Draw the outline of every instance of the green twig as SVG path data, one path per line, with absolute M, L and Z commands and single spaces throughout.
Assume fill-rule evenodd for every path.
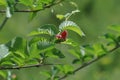
M 57 65 L 62 65 L 60 64 L 36 64 L 34 65 L 29 65 L 23 66 L 19 66 L 7 67 L 0 67 L 0 70 L 12 70 L 19 69 L 28 68 L 39 67 L 44 66 Z
M 95 62 L 107 55 L 109 55 L 107 53 L 111 53 L 112 52 L 119 48 L 120 46 L 119 44 L 117 47 L 116 45 L 116 47 L 112 49 L 105 54 L 94 59 L 86 63 L 85 63 L 79 67 L 75 69 L 72 73 L 75 73 L 82 69 Z M 59 78 L 59 80 L 62 80 L 68 77 L 68 75 L 66 73 L 65 75 Z
M 47 8 L 49 8 L 62 2 L 66 0 L 60 0 L 52 4 L 44 6 L 42 9 L 32 10 L 16 10 L 13 12 L 26 12 L 24 13 L 31 12 L 37 12 L 43 10 Z M 0 10 L 0 13 L 5 13 L 7 11 L 5 10 Z
M 6 23 L 8 19 L 6 16 L 5 18 L 0 26 L 0 30 L 2 30 L 2 29 Z

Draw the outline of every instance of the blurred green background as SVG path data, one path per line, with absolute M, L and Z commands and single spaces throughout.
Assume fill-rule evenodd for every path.
M 72 16 L 70 19 L 77 23 L 79 25 L 86 35 L 85 37 L 79 38 L 78 39 L 79 36 L 78 35 L 74 33 L 70 33 L 69 36 L 70 37 L 74 38 L 76 42 L 77 42 L 80 44 L 85 44 L 89 43 L 91 44 L 95 42 L 99 42 L 100 40 L 99 36 L 103 35 L 104 33 L 108 32 L 108 31 L 107 27 L 111 25 L 119 25 L 120 23 L 120 0 L 70 0 L 76 2 L 79 7 L 80 11 L 80 13 L 78 13 Z M 75 9 L 72 5 L 71 6 L 68 1 L 63 2 L 63 6 L 61 6 L 57 5 L 51 8 L 39 12 L 35 18 L 31 21 L 29 21 L 29 13 L 15 13 L 8 21 L 4 27 L 2 31 L 0 31 L 0 44 L 5 43 L 7 42 L 16 36 L 19 36 L 27 38 L 27 34 L 31 31 L 36 29 L 42 25 L 45 24 L 54 24 L 58 26 L 59 25 L 61 21 L 56 18 L 56 14 L 65 14 Z M 120 56 L 120 51 L 118 50 L 113 53 L 118 53 L 116 54 L 112 54 L 107 56 L 103 58 L 97 62 L 81 70 L 74 75 L 70 76 L 64 80 L 67 80 L 111 80 L 120 80 L 120 64 L 119 60 Z M 44 67 L 36 68 L 25 69 L 17 70 L 12 71 L 16 73 L 17 73 L 17 78 L 18 76 L 19 80 L 44 80 L 45 76 L 41 76 L 40 71 L 45 68 L 49 68 L 51 67 L 47 67 L 43 66 Z M 66 59 L 64 60 L 69 60 L 64 62 L 69 63 L 70 58 L 72 58 L 72 56 L 66 53 L 64 54 L 67 55 Z M 0 14 L 0 23 L 1 23 L 5 16 L 4 14 Z M 52 12 L 51 14 L 51 10 L 54 10 L 53 14 Z

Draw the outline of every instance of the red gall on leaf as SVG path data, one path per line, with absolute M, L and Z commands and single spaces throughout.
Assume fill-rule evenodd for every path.
M 67 30 L 63 30 L 65 31 L 61 32 L 62 39 L 66 40 L 68 34 Z
M 56 36 L 56 38 L 62 41 L 65 41 L 67 37 L 68 34 L 67 30 L 62 31 L 59 35 L 58 33 Z

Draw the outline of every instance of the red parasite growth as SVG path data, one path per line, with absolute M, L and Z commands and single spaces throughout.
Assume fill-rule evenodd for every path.
M 59 35 L 58 33 L 56 36 L 56 38 L 60 40 L 64 40 L 65 41 L 67 37 L 68 33 L 67 30 L 62 31 Z

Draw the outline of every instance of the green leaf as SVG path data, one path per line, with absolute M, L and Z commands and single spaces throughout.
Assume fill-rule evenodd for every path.
M 40 37 L 34 37 L 29 41 L 29 45 L 31 45 L 39 42 L 39 40 L 40 42 L 42 38 Z
M 35 1 L 34 2 L 32 8 L 32 9 L 36 10 L 40 9 L 38 10 L 43 9 L 43 5 L 42 0 L 37 0 Z
M 93 49 L 92 45 L 91 45 L 87 44 L 89 45 L 84 45 L 83 48 L 84 48 L 86 53 L 91 55 L 92 54 L 94 53 L 94 47 Z
M 104 35 L 107 40 L 108 40 L 107 43 L 108 46 L 112 45 L 116 46 L 118 43 L 119 45 L 116 35 L 109 33 L 107 33 Z
M 3 66 L 10 66 L 8 67 L 13 66 L 15 65 L 11 60 L 10 62 L 10 58 L 9 61 L 3 61 L 0 65 Z
M 60 50 L 59 50 L 55 48 L 53 49 L 48 51 L 46 55 L 47 56 L 55 58 L 64 58 L 65 57 Z
M 11 49 L 11 51 L 19 51 L 24 52 L 24 50 L 26 50 L 27 45 L 27 41 L 24 39 L 20 37 L 17 37 L 12 40 L 7 44 Z
M 69 50 L 70 53 L 78 59 L 79 59 L 83 58 L 86 54 L 84 48 L 80 46 L 78 46 L 74 47 L 74 48 Z
M 102 44 L 98 43 L 97 43 L 93 45 L 94 51 L 95 54 L 99 56 L 100 55 L 105 54 L 105 52 L 102 47 Z
M 65 41 L 60 43 L 63 44 L 75 47 L 76 45 L 77 47 L 77 43 L 70 39 L 68 39 Z
M 27 48 L 28 47 L 27 42 L 26 40 L 20 37 L 17 37 L 15 38 L 6 44 L 9 48 L 9 50 L 13 53 L 15 53 L 14 56 L 18 56 L 19 54 L 19 57 L 23 58 L 22 59 L 27 57 L 28 56 L 28 52 L 29 52 Z
M 81 36 L 85 36 L 85 35 L 77 24 L 71 21 L 65 21 L 61 23 L 59 27 L 59 30 L 63 31 L 64 30 L 70 30 L 75 32 Z
M 43 38 L 43 39 L 40 40 L 37 44 L 39 50 L 44 51 L 50 50 L 54 48 L 54 44 Z
M 37 57 L 33 57 L 27 61 L 26 62 L 27 65 L 31 65 L 40 64 L 40 62 L 35 58 Z M 35 55 L 35 54 L 34 53 L 34 55 Z M 40 57 L 39 56 L 39 58 L 40 58 Z
M 88 62 L 92 60 L 94 58 L 91 56 L 85 56 L 84 58 L 84 62 Z
M 39 3 L 46 4 L 46 5 L 51 3 L 51 2 L 55 0 L 37 0 L 36 3 Z
M 37 31 L 33 31 L 28 35 L 31 36 L 37 36 L 40 35 L 38 36 L 43 35 L 49 35 L 50 37 L 51 33 L 46 29 L 38 29 Z
M 120 33 L 120 25 L 113 25 L 108 28 L 115 31 L 116 31 Z
M 14 55 L 20 58 L 25 59 L 25 55 L 22 53 L 18 51 L 14 52 Z
M 26 5 L 24 6 L 28 6 L 33 10 L 38 10 L 39 8 L 39 10 L 44 8 L 44 5 L 51 4 L 52 0 L 19 0 L 21 4 Z
M 57 67 L 53 66 L 52 66 L 51 70 L 52 72 L 52 76 L 54 76 L 55 78 L 55 76 L 59 71 Z
M 0 0 L 0 5 L 7 6 L 6 0 Z
M 62 72 L 65 74 L 71 74 L 74 68 L 72 67 L 74 66 L 68 65 L 57 65 L 56 67 Z
M 74 59 L 72 63 L 74 64 L 81 63 L 81 60 L 79 59 Z
M 94 43 L 93 45 L 84 45 L 83 47 L 85 52 L 85 56 L 89 57 L 93 57 L 91 56 L 96 57 L 102 55 L 106 53 L 106 49 L 104 49 L 104 46 L 102 44 L 98 43 Z
M 31 12 L 29 16 L 29 21 L 31 21 L 37 16 L 37 12 Z
M 14 12 L 14 10 L 15 6 L 14 8 L 15 0 L 6 0 L 7 4 L 6 11 L 6 17 L 10 18 Z
M 76 8 L 78 8 L 78 6 L 75 2 L 71 1 L 70 4 L 72 5 Z
M 40 53 L 43 53 L 50 50 L 54 48 L 54 44 L 47 40 L 48 39 L 38 37 L 37 38 L 33 38 L 29 43 L 29 54 L 30 58 L 29 56 L 30 59 L 35 58 L 36 59 L 40 59 L 41 55 L 40 57 Z
M 79 52 L 76 50 L 70 49 L 69 52 L 73 55 L 79 59 L 81 58 L 80 52 Z
M 107 33 L 104 35 L 106 39 L 108 39 L 115 40 L 116 36 L 115 35 L 110 33 Z
M 103 42 L 104 42 L 103 47 L 104 51 L 106 51 L 106 52 L 110 50 L 115 47 L 117 47 L 115 46 L 119 44 L 119 39 L 118 41 L 119 37 L 119 36 L 116 35 L 111 33 L 107 33 L 102 37 L 100 38 L 104 39 Z
M 13 57 L 15 58 L 11 58 L 11 61 L 15 64 L 19 66 L 23 65 L 25 60 L 26 59 L 22 59 L 16 56 Z
M 47 38 L 52 38 L 53 41 L 54 39 L 53 38 L 55 34 L 57 34 L 59 32 L 57 28 L 55 28 L 57 27 L 51 24 L 47 24 L 45 25 L 44 25 L 39 28 L 38 29 L 37 31 L 33 31 L 28 35 L 31 36 L 37 36 Z
M 6 79 L 7 75 L 7 71 L 0 71 L 0 76 L 5 79 Z
M 57 34 L 59 31 L 55 25 L 51 24 L 48 24 L 44 25 L 39 28 L 44 29 L 50 30 L 48 31 L 52 34 Z
M 3 57 L 4 59 L 9 53 L 9 49 L 6 45 L 2 44 L 0 46 L 0 61 Z
M 30 42 L 29 47 L 30 45 L 30 55 L 38 57 L 37 56 L 40 57 L 38 56 L 39 54 L 39 53 L 51 50 L 52 49 L 53 49 L 55 44 L 51 42 L 44 38 L 33 38 Z
M 20 3 L 26 5 L 24 6 L 29 6 L 33 5 L 33 0 L 19 0 Z
M 117 39 L 118 42 L 120 42 L 120 36 L 118 36 Z
M 40 57 L 40 53 L 39 55 L 40 51 L 37 46 L 36 44 L 33 44 L 29 46 L 31 47 L 28 49 L 30 49 L 29 54 L 29 59 L 33 59 L 34 58 L 39 59 Z
M 58 14 L 55 16 L 60 20 L 64 19 L 65 18 L 64 15 Z
M 45 76 L 50 78 L 51 77 L 51 73 L 47 71 L 43 71 L 39 73 Z

